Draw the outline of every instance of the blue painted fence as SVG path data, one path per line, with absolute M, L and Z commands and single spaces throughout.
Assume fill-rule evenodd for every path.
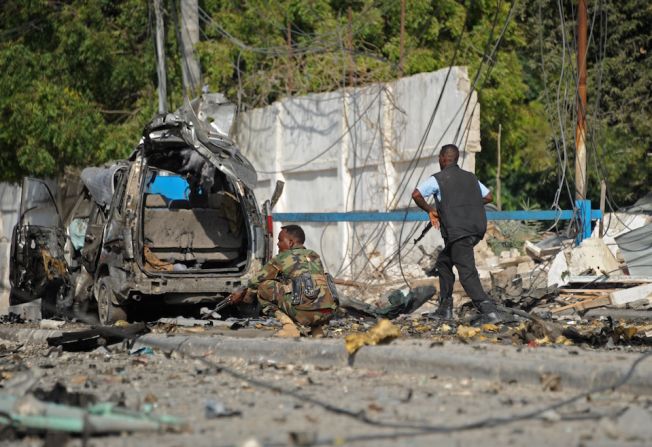
M 345 222 L 420 222 L 429 220 L 427 214 L 422 211 L 395 211 L 391 212 L 335 212 L 313 213 L 273 213 L 274 221 L 285 222 L 320 222 L 324 223 Z M 591 221 L 602 218 L 602 212 L 598 210 L 591 210 L 591 200 L 576 200 L 576 210 L 548 210 L 526 211 L 522 210 L 512 211 L 487 211 L 488 220 L 540 220 L 544 221 L 559 220 L 571 220 L 576 216 L 582 226 L 582 230 L 578 235 L 578 242 L 591 236 Z

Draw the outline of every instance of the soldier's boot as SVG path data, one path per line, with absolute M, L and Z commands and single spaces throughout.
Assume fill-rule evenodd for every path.
M 439 307 L 437 309 L 434 313 L 433 316 L 442 320 L 453 320 L 453 299 L 451 295 L 447 297 L 440 297 L 439 303 Z
M 280 311 L 276 311 L 275 314 L 276 319 L 282 324 L 282 329 L 275 333 L 275 336 L 280 337 L 293 338 L 297 338 L 301 335 L 298 328 L 290 317 L 284 313 Z
M 308 334 L 312 337 L 317 338 L 323 338 L 324 334 L 323 325 L 319 325 L 321 326 L 315 326 L 310 329 L 310 333 Z

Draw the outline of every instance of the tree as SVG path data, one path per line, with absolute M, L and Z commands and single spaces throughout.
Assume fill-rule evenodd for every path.
M 0 88 L 3 93 L 0 99 L 0 110 L 4 123 L 0 131 L 0 180 L 17 180 L 24 175 L 53 176 L 62 174 L 66 165 L 81 166 L 98 163 L 128 154 L 138 140 L 144 124 L 154 113 L 154 58 L 148 23 L 147 3 L 136 0 L 114 2 L 101 0 L 62 2 L 37 1 L 23 2 L 9 0 L 0 5 Z M 172 83 L 178 80 L 172 75 Z
M 599 180 L 606 179 L 611 206 L 631 204 L 641 191 L 649 191 L 652 161 L 648 155 L 652 134 L 650 95 L 652 88 L 652 66 L 647 53 L 651 38 L 648 28 L 652 15 L 648 2 L 640 0 L 629 0 L 624 2 L 589 2 L 588 93 L 587 118 L 588 133 L 587 146 L 589 180 L 588 197 L 594 201 L 599 200 Z M 571 184 L 566 190 L 573 191 L 574 130 L 577 113 L 575 95 L 577 80 L 576 64 L 574 2 L 566 2 L 560 7 L 551 8 L 548 2 L 529 2 L 523 17 L 528 40 L 534 44 L 524 49 L 523 58 L 529 61 L 526 72 L 527 78 L 543 103 L 551 125 L 546 139 L 551 157 L 556 159 L 557 148 L 566 149 L 568 163 L 566 175 Z M 527 187 L 542 200 L 558 187 L 564 165 L 561 161 L 556 164 L 557 175 L 540 171 L 540 178 L 544 179 L 539 188 Z M 562 197 L 562 204 L 569 208 L 573 198 L 567 191 Z M 538 172 L 532 171 L 531 176 L 536 177 Z
M 65 2 L 6 0 L 0 7 L 0 111 L 5 123 L 0 129 L 0 180 L 16 180 L 25 174 L 56 175 L 67 165 L 81 166 L 127 155 L 137 141 L 144 125 L 156 112 L 156 76 L 151 13 L 143 0 L 72 0 Z M 515 3 L 502 0 L 406 0 L 403 76 L 465 64 L 477 89 L 481 110 L 481 135 L 483 150 L 477 161 L 478 174 L 491 185 L 496 171 L 497 128 L 502 125 L 503 204 L 518 209 L 527 200 L 531 206 L 549 207 L 558 195 L 561 207 L 569 207 L 572 201 L 573 149 L 575 110 L 574 2 L 560 2 L 562 9 L 541 0 Z M 245 1 L 203 0 L 199 13 L 202 39 L 197 48 L 208 89 L 223 92 L 243 109 L 263 106 L 284 97 L 396 79 L 400 74 L 400 2 L 395 0 L 251 0 Z M 619 3 L 589 2 L 592 27 L 589 51 L 589 197 L 597 201 L 597 180 L 606 178 L 613 205 L 632 203 L 639 188 L 649 188 L 651 127 L 650 110 L 651 76 L 647 25 L 652 19 L 652 10 L 644 0 L 627 0 Z M 166 44 L 169 102 L 172 110 L 182 104 L 181 74 L 174 17 L 179 3 L 169 0 L 165 3 L 167 27 Z

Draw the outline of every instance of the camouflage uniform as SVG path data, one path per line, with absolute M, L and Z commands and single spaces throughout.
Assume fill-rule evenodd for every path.
M 328 286 L 319 254 L 300 245 L 280 253 L 270 260 L 254 278 L 248 284 L 249 291 L 256 294 L 264 312 L 269 313 L 278 309 L 285 313 L 294 321 L 303 325 L 312 327 L 321 325 L 327 322 L 334 313 L 337 305 Z M 315 286 L 319 291 L 318 295 L 312 300 L 302 295 L 300 304 L 293 304 L 292 279 L 299 277 L 302 273 L 309 273 Z

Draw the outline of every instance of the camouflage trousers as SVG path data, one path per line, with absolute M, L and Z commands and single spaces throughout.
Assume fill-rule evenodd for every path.
M 292 293 L 287 291 L 287 286 L 277 281 L 271 280 L 267 280 L 260 283 L 257 292 L 257 297 L 265 313 L 269 313 L 279 310 L 289 316 L 293 321 L 302 325 L 311 327 L 323 325 L 328 322 L 335 312 L 334 300 L 326 300 L 321 299 L 319 308 L 316 308 L 314 303 L 304 303 L 297 305 L 292 304 Z

